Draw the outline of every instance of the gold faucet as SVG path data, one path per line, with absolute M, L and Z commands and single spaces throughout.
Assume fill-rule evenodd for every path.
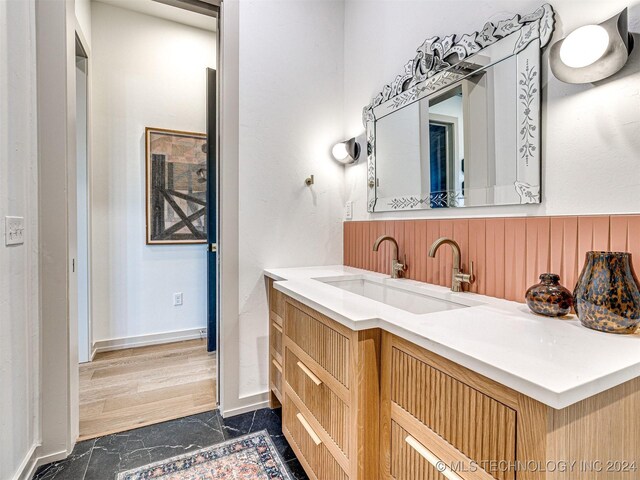
M 391 262 L 391 274 L 392 278 L 400 278 L 403 272 L 407 269 L 406 260 L 406 254 L 405 257 L 405 264 L 398 262 L 398 253 L 399 249 L 397 241 L 393 237 L 389 235 L 381 235 L 375 242 L 373 246 L 373 251 L 377 252 L 381 243 L 386 240 L 390 241 L 394 246 L 392 259 Z
M 444 244 L 450 245 L 453 251 L 452 285 L 450 289 L 454 292 L 461 292 L 463 283 L 472 284 L 475 280 L 473 273 L 473 262 L 470 262 L 470 273 L 466 274 L 461 270 L 460 259 L 460 247 L 455 241 L 446 237 L 441 237 L 432 244 L 428 256 L 434 258 L 439 247 Z

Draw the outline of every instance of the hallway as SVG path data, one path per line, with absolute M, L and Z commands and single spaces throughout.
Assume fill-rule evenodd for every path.
M 92 362 L 80 365 L 80 441 L 212 410 L 216 407 L 216 387 L 215 354 L 208 354 L 206 350 L 206 340 L 195 340 L 99 353 Z

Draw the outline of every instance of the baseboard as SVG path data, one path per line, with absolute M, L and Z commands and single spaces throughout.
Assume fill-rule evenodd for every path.
M 201 338 L 201 331 L 207 328 L 198 328 L 194 329 L 137 336 L 119 338 L 106 340 L 95 341 L 92 348 L 92 359 L 98 353 L 117 350 L 176 342 L 197 339 Z
M 12 480 L 31 480 L 38 466 L 37 463 L 37 451 L 38 445 L 34 444 L 30 449 L 25 457 L 22 462 Z
M 41 445 L 34 444 L 26 456 L 12 480 L 31 480 L 40 466 L 50 463 L 62 460 L 68 457 L 68 453 L 66 450 L 43 456 L 38 456 Z
M 256 410 L 269 407 L 269 400 L 265 400 L 259 402 L 236 408 L 233 409 L 223 410 L 220 411 L 222 417 L 227 418 L 231 417 Z
M 35 467 L 36 469 L 43 465 L 45 465 L 54 462 L 60 461 L 66 459 L 71 453 L 64 450 L 62 451 L 43 456 L 37 458 Z

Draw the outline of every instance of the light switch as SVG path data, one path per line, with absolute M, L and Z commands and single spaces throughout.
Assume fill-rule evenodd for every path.
M 345 219 L 347 220 L 351 220 L 353 217 L 353 202 L 349 201 L 345 203 Z
M 183 294 L 182 292 L 178 292 L 173 294 L 173 305 L 176 306 L 182 306 L 183 304 Z
M 5 242 L 6 246 L 24 244 L 24 217 L 6 216 L 5 219 Z

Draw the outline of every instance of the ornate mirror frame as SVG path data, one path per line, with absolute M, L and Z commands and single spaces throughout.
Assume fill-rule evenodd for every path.
M 458 41 L 454 33 L 442 39 L 438 37 L 427 38 L 418 48 L 415 57 L 407 62 L 402 73 L 382 89 L 363 110 L 363 122 L 366 128 L 367 144 L 367 166 L 368 212 L 375 212 L 409 210 L 429 208 L 431 199 L 429 193 L 424 197 L 417 196 L 376 198 L 375 122 L 383 117 L 511 56 L 516 54 L 518 83 L 517 114 L 518 121 L 517 160 L 517 180 L 513 183 L 521 204 L 541 202 L 540 187 L 541 174 L 540 155 L 540 75 L 541 49 L 548 44 L 554 29 L 554 12 L 550 4 L 544 4 L 531 14 L 522 17 L 516 14 L 511 18 L 494 24 L 488 21 L 481 31 L 463 35 Z M 501 56 L 488 65 L 472 70 L 468 66 L 478 66 L 468 62 L 472 56 L 494 44 Z M 442 201 L 449 205 L 455 205 L 458 192 L 450 191 Z

